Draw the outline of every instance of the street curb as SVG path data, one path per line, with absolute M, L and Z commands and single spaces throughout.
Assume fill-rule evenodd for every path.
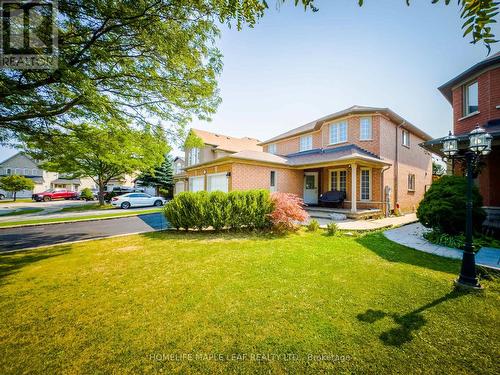
M 61 224 L 66 224 L 78 222 L 98 221 L 116 219 L 131 217 L 144 215 L 148 215 L 161 213 L 161 211 L 157 212 L 145 213 L 124 215 L 109 217 L 97 218 L 93 218 L 77 220 L 68 220 L 52 222 L 42 223 L 37 223 L 29 224 L 31 223 L 15 225 L 7 226 L 1 226 L 0 231 L 3 229 L 7 229 L 27 227 L 32 227 L 48 225 Z
M 71 241 L 60 243 L 48 245 L 44 245 L 12 250 L 4 251 L 0 251 L 0 258 L 4 254 L 14 253 L 33 250 L 48 248 L 72 244 L 83 243 L 85 242 L 101 240 L 113 238 L 129 236 L 147 233 L 157 232 L 169 230 L 170 229 L 152 229 L 154 230 L 149 230 L 122 234 L 107 236 L 98 237 L 81 240 Z

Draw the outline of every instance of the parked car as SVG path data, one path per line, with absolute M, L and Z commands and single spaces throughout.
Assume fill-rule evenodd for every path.
M 107 202 L 111 202 L 112 198 L 118 196 L 123 195 L 128 193 L 139 192 L 143 193 L 145 191 L 142 189 L 137 189 L 130 187 L 113 187 L 111 191 L 106 192 L 104 195 L 104 200 Z
M 111 204 L 116 207 L 119 207 L 123 209 L 127 209 L 131 207 L 150 206 L 162 206 L 166 201 L 163 197 L 153 196 L 143 193 L 136 192 L 132 193 L 129 193 L 114 197 L 111 200 Z
M 5 195 L 1 193 L 0 194 L 0 200 L 1 200 L 5 199 Z
M 58 199 L 63 199 L 67 200 L 72 199 L 78 199 L 78 192 L 71 191 L 64 189 L 50 189 L 40 193 L 33 194 L 31 199 L 38 202 L 42 201 L 46 201 L 45 202 Z

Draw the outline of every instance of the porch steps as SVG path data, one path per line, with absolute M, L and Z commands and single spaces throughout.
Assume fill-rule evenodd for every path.
M 325 219 L 332 220 L 330 215 L 334 213 L 346 215 L 347 219 L 368 219 L 375 218 L 379 217 L 383 212 L 379 209 L 375 209 L 359 210 L 354 213 L 349 210 L 351 209 L 341 209 L 318 207 L 309 207 L 311 206 L 305 208 L 311 218 Z

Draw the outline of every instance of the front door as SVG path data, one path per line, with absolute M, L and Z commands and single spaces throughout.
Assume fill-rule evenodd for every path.
M 306 172 L 304 176 L 304 203 L 309 204 L 318 204 L 318 172 Z

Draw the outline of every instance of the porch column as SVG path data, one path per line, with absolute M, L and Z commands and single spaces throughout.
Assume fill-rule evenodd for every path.
M 357 164 L 355 163 L 351 163 L 351 212 L 354 212 L 353 213 L 357 211 L 357 201 L 356 203 L 357 197 Z

